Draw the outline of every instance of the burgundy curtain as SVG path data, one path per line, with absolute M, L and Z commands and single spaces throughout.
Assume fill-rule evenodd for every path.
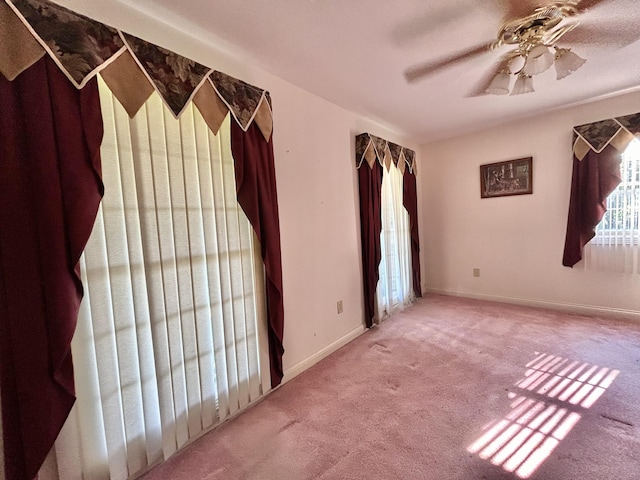
M 376 290 L 379 277 L 379 266 L 381 259 L 380 235 L 382 226 L 381 213 L 381 196 L 383 168 L 377 160 L 371 169 L 365 164 L 358 169 L 359 183 L 362 251 L 365 315 L 365 322 L 368 329 L 372 326 L 375 314 Z
M 102 121 L 96 79 L 78 91 L 49 57 L 45 56 L 11 83 L 0 76 L 0 370 L 6 477 L 12 479 L 33 479 L 51 448 L 75 400 L 70 342 L 74 332 L 82 291 L 78 262 L 92 228 L 102 193 L 99 149 L 102 138 Z
M 284 316 L 280 232 L 272 138 L 267 142 L 256 123 L 252 123 L 246 132 L 235 122 L 231 121 L 231 144 L 235 167 L 237 198 L 254 229 L 261 244 L 261 252 L 265 267 L 266 281 L 266 292 L 271 381 L 272 388 L 279 385 L 283 377 L 282 357 L 284 352 L 283 343 Z
M 580 161 L 574 154 L 571 193 L 563 260 L 564 266 L 572 267 L 582 259 L 583 248 L 595 235 L 595 228 L 606 212 L 606 200 L 609 194 L 617 187 L 621 180 L 620 171 L 621 153 L 610 144 L 599 154 L 592 150 Z
M 403 204 L 408 213 L 410 222 L 411 250 L 411 257 L 414 294 L 418 297 L 422 297 L 421 284 L 420 255 L 418 219 L 417 198 L 416 178 L 414 173 L 406 169 L 403 176 Z

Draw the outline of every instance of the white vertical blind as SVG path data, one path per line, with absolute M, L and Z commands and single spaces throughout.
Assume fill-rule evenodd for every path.
M 85 293 L 72 346 L 78 401 L 42 471 L 40 479 L 127 479 L 168 457 L 187 442 L 260 397 L 268 377 L 261 370 L 261 335 L 256 318 L 263 311 L 262 264 L 257 258 L 253 230 L 237 202 L 228 117 L 217 136 L 211 133 L 193 104 L 177 121 L 155 93 L 134 119 L 130 118 L 101 81 L 100 91 L 105 131 L 102 150 L 105 195 L 81 263 Z
M 596 236 L 585 248 L 585 269 L 600 270 L 622 273 L 640 273 L 640 155 L 640 140 L 634 139 L 622 155 L 621 162 L 621 184 L 607 197 L 607 211 L 602 220 L 596 228 Z
M 377 319 L 380 320 L 409 304 L 413 300 L 411 262 L 410 233 L 409 215 L 403 205 L 403 175 L 392 161 L 389 169 L 383 168 L 381 203 L 382 228 L 380 237 L 381 247 L 381 260 L 379 268 L 379 280 L 376 291 L 377 305 Z

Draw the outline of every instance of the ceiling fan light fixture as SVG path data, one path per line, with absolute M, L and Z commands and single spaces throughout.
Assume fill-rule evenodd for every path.
M 544 5 L 537 7 L 528 15 L 519 17 L 521 9 L 524 13 L 531 2 L 524 2 L 523 9 L 515 8 L 515 0 L 508 0 L 507 4 L 514 7 L 514 14 L 510 13 L 508 17 L 518 17 L 501 24 L 497 37 L 493 42 L 479 45 L 436 61 L 417 65 L 405 71 L 405 78 L 410 82 L 472 58 L 489 50 L 495 50 L 504 45 L 511 49 L 502 55 L 491 72 L 490 82 L 487 87 L 487 77 L 483 78 L 480 89 L 476 87 L 470 96 L 478 96 L 483 94 L 502 95 L 518 95 L 534 92 L 532 77 L 548 70 L 554 65 L 558 79 L 562 79 L 579 69 L 587 61 L 566 48 L 557 47 L 558 41 L 580 25 L 579 21 L 567 22 L 563 23 L 566 19 L 590 8 L 603 0 L 578 0 L 546 1 Z M 511 91 L 511 76 L 516 77 Z
M 557 79 L 559 80 L 564 78 L 578 69 L 587 61 L 576 54 L 569 49 L 556 47 L 555 60 L 555 67 L 557 74 Z
M 533 81 L 531 76 L 524 74 L 519 74 L 514 85 L 511 95 L 519 95 L 534 92 Z
M 489 86 L 486 90 L 486 93 L 494 95 L 505 95 L 509 94 L 510 80 L 510 74 L 508 71 L 502 70 L 495 75 L 492 80 Z
M 548 47 L 542 44 L 538 44 L 532 48 L 527 55 L 526 62 L 521 73 L 531 76 L 536 75 L 545 71 L 553 65 L 554 61 L 554 56 Z

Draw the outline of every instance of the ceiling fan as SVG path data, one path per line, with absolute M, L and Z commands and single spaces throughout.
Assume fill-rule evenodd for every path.
M 451 66 L 505 46 L 512 46 L 511 50 L 501 56 L 492 73 L 490 84 L 484 86 L 481 94 L 486 93 L 498 95 L 530 93 L 534 91 L 532 77 L 545 71 L 555 64 L 558 79 L 563 78 L 580 68 L 586 61 L 568 48 L 559 47 L 558 42 L 565 35 L 578 27 L 579 22 L 565 22 L 568 18 L 576 16 L 597 5 L 611 0 L 570 0 L 550 2 L 536 7 L 531 7 L 529 2 L 518 0 L 502 1 L 507 7 L 507 20 L 500 26 L 496 38 L 489 43 L 485 43 L 436 61 L 416 65 L 406 70 L 404 74 L 407 82 L 413 82 Z M 517 77 L 514 86 L 510 91 L 511 76 Z

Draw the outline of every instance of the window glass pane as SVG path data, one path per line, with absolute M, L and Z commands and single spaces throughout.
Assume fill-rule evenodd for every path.
M 637 245 L 639 237 L 640 185 L 640 143 L 639 139 L 634 139 L 622 155 L 621 162 L 621 183 L 609 196 L 607 200 L 607 211 L 596 229 L 596 236 L 592 242 L 599 245 Z

